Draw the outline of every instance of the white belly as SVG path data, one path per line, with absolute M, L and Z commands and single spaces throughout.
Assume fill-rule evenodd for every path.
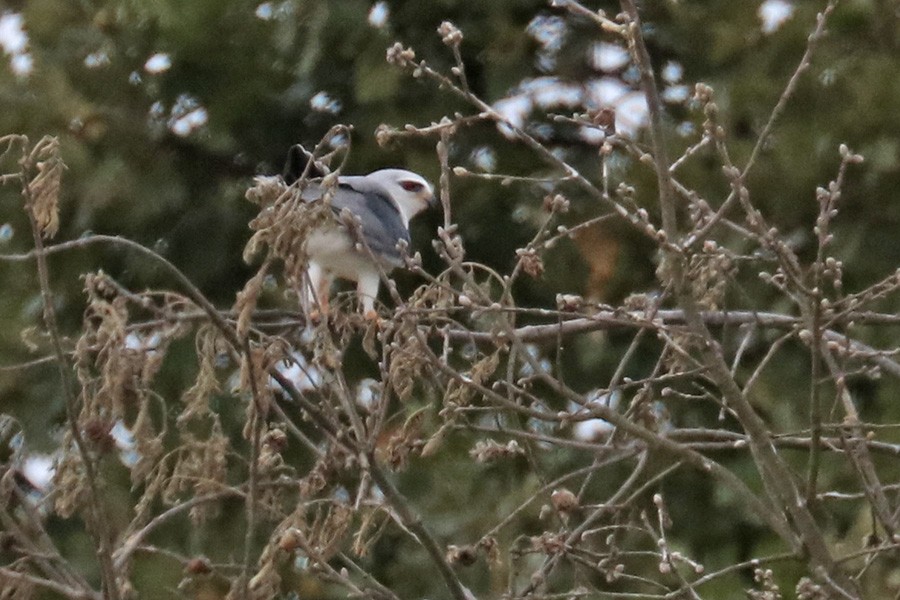
M 361 276 L 378 272 L 377 267 L 369 257 L 365 250 L 359 252 L 354 248 L 354 244 L 348 233 L 338 228 L 328 228 L 315 231 L 306 240 L 306 252 L 311 262 L 315 262 L 324 270 L 333 276 L 358 282 Z

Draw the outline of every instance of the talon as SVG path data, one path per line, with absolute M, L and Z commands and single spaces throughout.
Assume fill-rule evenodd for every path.
M 373 324 L 377 327 L 380 327 L 382 320 L 379 314 L 373 309 L 369 309 L 364 312 L 363 316 L 366 321 Z
M 314 325 L 318 325 L 323 322 L 327 320 L 329 316 L 329 312 L 327 308 L 313 308 L 308 312 L 307 319 L 308 317 L 308 322 Z

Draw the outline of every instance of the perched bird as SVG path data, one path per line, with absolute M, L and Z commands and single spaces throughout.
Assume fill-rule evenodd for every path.
M 359 247 L 356 240 L 346 226 L 336 222 L 315 229 L 306 240 L 306 251 L 308 258 L 307 274 L 311 288 L 307 298 L 317 303 L 319 311 L 327 314 L 329 292 L 333 279 L 340 278 L 356 282 L 358 296 L 364 315 L 370 319 L 378 318 L 373 306 L 380 287 L 381 272 L 389 273 L 403 264 L 398 242 L 410 243 L 409 221 L 415 216 L 436 203 L 432 187 L 421 175 L 402 169 L 382 169 L 363 176 L 339 176 L 330 207 L 338 218 L 345 209 L 356 218 L 364 247 Z M 321 199 L 326 189 L 318 182 L 312 180 L 302 192 L 301 197 L 308 202 L 315 202 Z M 299 175 L 297 167 L 300 163 L 295 145 L 291 152 L 284 178 L 291 185 Z

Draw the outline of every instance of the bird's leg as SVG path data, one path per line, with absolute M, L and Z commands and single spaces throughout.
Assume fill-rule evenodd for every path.
M 324 277 L 320 280 L 316 291 L 317 301 L 320 309 L 323 315 L 327 316 L 330 310 L 329 299 L 331 281 L 329 277 Z
M 323 318 L 327 318 L 329 311 L 329 295 L 332 279 L 330 275 L 318 264 L 314 262 L 310 262 L 307 272 L 309 283 L 307 298 L 310 308 L 308 312 L 308 316 L 311 321 L 316 322 Z
M 357 294 L 365 320 L 379 322 L 379 317 L 374 308 L 374 302 L 378 294 L 380 283 L 380 275 L 375 271 L 361 273 L 357 281 Z

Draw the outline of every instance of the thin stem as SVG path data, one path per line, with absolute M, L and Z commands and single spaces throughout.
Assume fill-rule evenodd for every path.
M 23 161 L 24 178 L 22 190 L 35 248 L 36 263 L 43 307 L 43 319 L 51 340 L 65 400 L 69 430 L 81 458 L 89 491 L 87 516 L 92 535 L 97 545 L 97 555 L 101 569 L 104 599 L 118 600 L 120 596 L 112 561 L 112 534 L 109 521 L 104 518 L 99 482 L 93 458 L 82 435 L 79 419 L 79 408 L 67 354 L 64 350 L 56 316 L 46 256 L 44 252 L 43 235 L 34 213 L 32 191 L 27 181 L 29 172 L 35 167 L 31 155 Z
M 404 526 L 412 532 L 432 559 L 454 600 L 470 600 L 460 580 L 447 561 L 443 551 L 431 533 L 411 507 L 387 475 L 377 463 L 371 454 L 367 459 L 367 468 L 373 480 L 384 494 L 387 501 L 396 512 Z
M 684 257 L 669 244 L 663 248 L 679 305 L 683 308 L 690 330 L 701 342 L 700 354 L 710 376 L 721 392 L 727 405 L 735 412 L 748 435 L 753 456 L 768 493 L 790 519 L 792 534 L 785 537 L 785 541 L 794 542 L 794 533 L 798 536 L 812 566 L 823 571 L 833 590 L 842 594 L 855 587 L 854 582 L 839 569 L 817 524 L 796 487 L 792 473 L 774 448 L 766 423 L 757 414 L 733 378 L 719 346 L 712 337 L 701 317 L 697 301 L 692 295 L 684 270 Z M 642 85 L 650 113 L 650 128 L 659 187 L 660 205 L 663 218 L 663 229 L 669 241 L 674 242 L 678 235 L 675 207 L 662 119 L 662 105 L 655 82 L 648 52 L 641 34 L 641 23 L 634 0 L 621 0 L 621 6 L 629 16 L 632 53 L 641 75 Z

